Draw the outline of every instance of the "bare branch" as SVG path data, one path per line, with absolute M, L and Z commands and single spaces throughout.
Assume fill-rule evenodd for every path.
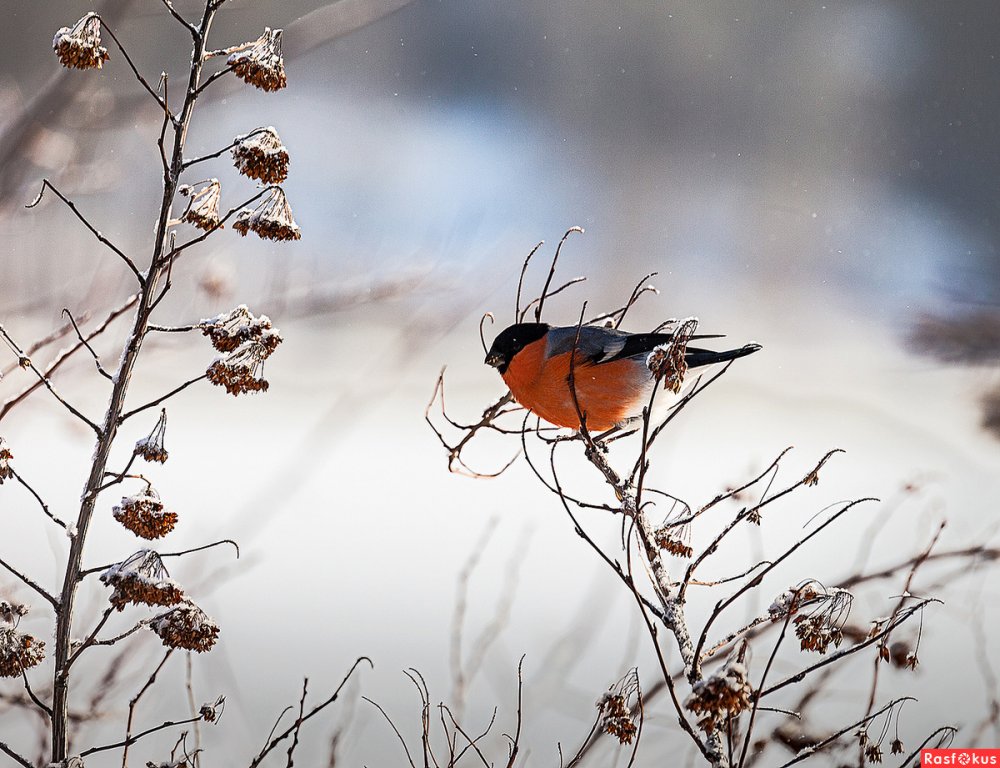
M 68 318 L 80 342 L 90 353 L 94 360 L 98 372 L 110 381 L 112 377 L 102 366 L 99 357 L 95 351 L 81 333 L 76 321 L 73 317 L 68 308 L 64 308 L 63 312 Z
M 57 610 L 59 609 L 59 602 L 60 601 L 31 579 L 14 568 L 0 557 L 0 563 L 3 567 L 42 597 L 48 602 Z
M 169 114 L 165 100 L 156 92 L 145 78 L 139 71 L 123 45 L 119 40 L 112 29 L 103 18 L 98 15 L 103 28 L 111 37 L 121 52 L 131 70 L 138 81 L 164 111 Z
M 21 475 L 11 468 L 11 472 L 17 481 L 30 492 L 38 503 L 44 513 L 50 520 L 66 530 L 67 526 L 65 522 L 56 517 L 49 509 L 47 505 L 33 487 L 26 482 Z
M 91 341 L 105 331 L 113 321 L 133 307 L 138 301 L 141 294 L 134 294 L 125 302 L 109 314 L 102 323 L 85 337 L 87 341 Z M 7 400 L 0 409 L 0 421 L 12 409 L 38 388 L 43 385 L 43 381 L 38 381 L 23 390 L 18 394 Z M 85 346 L 79 342 L 74 346 L 60 353 L 48 366 L 45 371 L 45 378 L 47 378 L 75 353 Z
M 143 411 L 157 406 L 190 386 L 207 378 L 207 374 L 203 374 L 185 382 L 166 394 L 156 399 L 123 414 L 119 418 L 119 424 L 123 423 L 127 419 Z
M 196 26 L 186 20 L 174 7 L 171 0 L 161 0 L 163 4 L 171 15 L 176 20 L 191 33 L 196 41 L 200 36 L 200 32 Z
M 52 190 L 55 195 L 67 205 L 74 214 L 97 239 L 120 257 L 133 273 L 141 287 L 145 282 L 145 277 L 141 274 L 133 260 L 129 256 L 94 227 L 71 200 L 65 196 L 46 178 L 42 180 L 42 185 L 36 198 L 24 207 L 32 208 L 39 204 L 43 196 L 46 187 Z
M 880 715 L 904 701 L 915 701 L 914 697 L 901 697 L 891 701 L 877 712 L 867 716 L 838 731 L 827 738 L 815 744 L 800 750 L 793 759 L 781 765 L 780 768 L 786 768 L 810 757 L 838 739 L 845 734 L 872 721 Z
M 40 383 L 44 385 L 56 399 L 71 413 L 86 424 L 100 437 L 101 431 L 100 427 L 84 415 L 61 396 L 53 386 L 49 378 L 38 369 L 27 354 L 11 338 L 2 324 L 0 324 L 0 334 L 14 353 L 18 356 L 19 362 L 23 367 L 30 368 L 36 375 Z
M 6 743 L 0 741 L 0 751 L 6 754 L 18 763 L 25 768 L 34 768 L 33 764 L 27 759 L 22 756 L 9 747 Z
M 274 748 L 290 735 L 298 731 L 302 723 L 310 719 L 338 699 L 341 691 L 362 661 L 367 662 L 373 668 L 373 664 L 369 658 L 362 656 L 357 659 L 331 696 L 319 704 L 314 706 L 309 712 L 296 719 L 295 723 L 284 731 L 271 739 L 250 763 L 249 768 L 256 768 Z

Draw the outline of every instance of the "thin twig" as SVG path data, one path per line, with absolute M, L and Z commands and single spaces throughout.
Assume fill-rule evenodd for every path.
M 86 424 L 99 436 L 101 435 L 101 428 L 62 397 L 54 387 L 48 377 L 39 370 L 23 350 L 22 351 L 9 335 L 4 327 L 0 323 L 0 333 L 10 347 L 18 356 L 21 364 L 31 369 L 35 374 L 41 384 L 45 386 L 56 399 L 71 413 Z M 2 412 L 0 412 L 0 418 L 2 418 Z
M 236 138 L 229 144 L 215 152 L 184 161 L 181 169 L 186 170 L 197 164 L 208 160 L 217 158 L 226 152 L 234 148 L 240 143 L 245 141 L 255 135 L 262 133 L 267 132 L 267 128 L 261 127 Z
M 171 15 L 197 39 L 200 35 L 200 32 L 196 26 L 186 20 L 174 7 L 171 0 L 160 0 Z
M 128 750 L 131 743 L 132 726 L 135 709 L 138 703 L 144 695 L 151 687 L 155 683 L 157 676 L 171 656 L 174 649 L 169 648 L 162 659 L 141 688 L 134 697 L 130 700 L 129 704 L 126 728 L 126 735 L 122 759 L 122 768 L 127 768 L 128 760 Z
M 32 589 L 58 610 L 60 601 L 31 579 L 14 568 L 0 557 L 0 566 L 2 566 L 26 585 Z
M 35 199 L 24 207 L 31 209 L 41 202 L 46 187 L 52 190 L 55 195 L 67 205 L 74 214 L 95 237 L 123 260 L 133 273 L 141 287 L 145 282 L 145 278 L 138 269 L 135 263 L 126 253 L 113 243 L 96 228 L 90 222 L 78 209 L 76 205 L 64 195 L 46 178 L 42 180 L 42 185 Z
M 10 471 L 18 482 L 29 491 L 38 503 L 45 515 L 52 521 L 67 531 L 67 526 L 65 522 L 55 516 L 50 510 L 48 506 L 34 488 L 25 481 L 21 475 L 11 468 Z
M 30 761 L 19 754 L 12 749 L 4 742 L 0 741 L 0 751 L 6 754 L 25 768 L 36 768 Z
M 143 87 L 153 98 L 156 102 L 164 111 L 168 111 L 166 103 L 152 87 L 146 79 L 139 71 L 124 46 L 119 40 L 112 29 L 103 18 L 98 15 L 102 26 L 108 33 L 119 49 L 136 78 Z
M 94 360 L 98 372 L 107 379 L 111 380 L 112 376 L 104 369 L 96 352 L 86 339 L 82 335 L 76 321 L 68 308 L 64 308 L 63 312 L 68 318 L 79 340 L 90 353 Z
M 373 663 L 368 657 L 362 656 L 356 660 L 331 696 L 319 704 L 314 706 L 309 712 L 297 719 L 295 723 L 283 732 L 272 738 L 251 761 L 248 768 L 257 768 L 267 755 L 280 743 L 299 728 L 301 724 L 310 719 L 338 699 L 341 691 L 362 661 L 367 662 L 373 668 Z
M 157 406 L 190 386 L 207 378 L 207 374 L 203 374 L 185 382 L 164 395 L 156 399 L 123 414 L 119 418 L 119 425 L 129 418 L 143 411 Z
M 838 731 L 827 738 L 815 744 L 800 750 L 793 759 L 781 765 L 780 768 L 787 768 L 808 758 L 853 729 L 864 725 L 904 701 L 916 701 L 912 696 L 895 699 L 875 713 L 853 723 Z
M 111 311 L 102 323 L 85 337 L 87 341 L 91 341 L 105 331 L 113 321 L 133 307 L 139 300 L 141 294 L 133 294 L 122 305 Z M 41 381 L 37 381 L 6 401 L 0 409 L 0 420 L 2 420 L 10 410 L 21 402 L 44 383 Z M 69 349 L 62 352 L 49 364 L 45 371 L 45 377 L 47 378 L 75 353 L 85 346 L 79 342 Z

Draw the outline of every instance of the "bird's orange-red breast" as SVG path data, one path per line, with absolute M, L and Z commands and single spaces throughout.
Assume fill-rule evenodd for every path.
M 543 323 L 519 323 L 506 328 L 495 339 L 484 362 L 497 368 L 517 402 L 546 421 L 561 427 L 579 428 L 578 403 L 588 429 L 594 431 L 608 430 L 640 414 L 643 407 L 648 404 L 654 382 L 653 375 L 646 364 L 647 357 L 655 347 L 670 342 L 673 337 L 670 333 L 632 334 L 610 328 L 591 326 L 553 327 Z M 760 345 L 748 344 L 740 348 L 719 352 L 687 347 L 685 358 L 688 367 L 692 368 L 742 357 L 760 349 Z M 574 388 L 570 388 L 570 356 L 576 357 L 573 363 Z

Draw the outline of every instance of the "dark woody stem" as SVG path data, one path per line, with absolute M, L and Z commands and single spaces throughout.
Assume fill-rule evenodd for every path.
M 194 41 L 188 81 L 182 108 L 172 123 L 173 143 L 170 162 L 164 170 L 162 195 L 149 270 L 143 283 L 130 335 L 117 370 L 107 412 L 97 431 L 97 440 L 90 472 L 86 483 L 71 545 L 57 610 L 52 709 L 52 763 L 64 762 L 68 752 L 68 734 L 69 666 L 74 608 L 87 532 L 104 479 L 110 453 L 121 419 L 131 375 L 135 367 L 161 282 L 171 262 L 167 256 L 168 226 L 183 164 L 184 148 L 201 80 L 206 41 L 217 7 L 217 3 L 207 2 L 200 24 L 192 35 Z

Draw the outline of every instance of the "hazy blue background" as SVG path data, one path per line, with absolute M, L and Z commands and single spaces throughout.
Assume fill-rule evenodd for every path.
M 225 551 L 194 556 L 171 571 L 224 627 L 219 649 L 196 664 L 199 700 L 227 693 L 231 706 L 206 745 L 226 764 L 258 749 L 276 713 L 296 700 L 303 675 L 318 698 L 361 653 L 376 660 L 360 686 L 413 735 L 419 702 L 400 670 L 413 666 L 425 672 L 435 701 L 452 696 L 448 649 L 458 575 L 491 518 L 498 526 L 471 583 L 466 647 L 509 597 L 512 611 L 468 697 L 473 731 L 498 704 L 503 728 L 511 729 L 516 662 L 525 653 L 526 742 L 540 765 L 583 738 L 597 696 L 639 659 L 643 680 L 656 674 L 631 603 L 575 536 L 561 509 L 521 464 L 499 481 L 476 482 L 452 476 L 421 416 L 440 366 L 449 364 L 449 401 L 458 416 L 474 418 L 503 388 L 483 364 L 476 323 L 484 310 L 509 323 L 520 262 L 539 239 L 546 257 L 568 226 L 586 228 L 566 244 L 560 276 L 588 275 L 588 282 L 549 304 L 550 322 L 574 323 L 584 299 L 595 311 L 618 306 L 641 276 L 656 270 L 660 296 L 644 298 L 627 327 L 646 330 L 667 317 L 698 315 L 704 330 L 764 344 L 687 413 L 660 448 L 657 483 L 696 503 L 760 470 L 785 446 L 795 444 L 786 478 L 792 481 L 830 447 L 849 451 L 826 469 L 822 483 L 735 544 L 714 575 L 739 572 L 756 553 L 779 551 L 821 507 L 840 499 L 871 495 L 882 498 L 765 585 L 758 608 L 804 576 L 834 583 L 857 561 L 858 540 L 875 537 L 873 562 L 894 561 L 926 544 L 941 517 L 950 521 L 941 546 L 989 542 L 995 527 L 1000 443 L 980 428 L 982 395 L 999 385 L 995 362 L 957 369 L 909 350 L 912 328 L 927 313 L 947 320 L 978 310 L 995 319 L 1000 300 L 997 15 L 992 2 L 720 3 L 426 2 L 419 0 L 344 37 L 315 2 L 256 3 L 230 0 L 213 31 L 219 47 L 254 37 L 263 25 L 284 26 L 289 88 L 273 95 L 220 83 L 197 111 L 188 154 L 210 152 L 258 125 L 275 125 L 293 157 L 286 189 L 304 238 L 284 247 L 224 232 L 187 260 L 162 322 L 196 320 L 245 301 L 273 318 L 288 339 L 268 365 L 271 392 L 237 401 L 206 385 L 184 393 L 170 406 L 169 463 L 148 473 L 182 519 L 165 550 L 226 536 L 240 540 L 244 556 L 233 568 Z M 130 291 L 127 273 L 54 201 L 23 210 L 47 175 L 123 247 L 147 254 L 159 183 L 155 114 L 115 52 L 103 73 L 60 72 L 50 47 L 52 33 L 90 10 L 86 3 L 11 1 L 0 51 L 1 322 L 25 344 L 59 322 L 62 306 L 95 314 Z M 908 748 L 939 723 L 976 723 L 988 707 L 981 650 L 996 647 L 993 574 L 939 590 L 947 605 L 927 613 L 917 675 L 886 671 L 881 690 L 915 694 L 899 725 Z M 88 436 L 39 394 L 0 423 L 19 463 L 63 517 L 72 517 L 91 447 Z M 151 79 L 163 68 L 180 84 L 188 40 L 154 2 L 111 1 L 107 16 Z M 35 529 L 37 514 L 14 489 L 3 488 L 5 554 L 55 585 L 53 557 L 66 543 Z M 172 338 L 151 344 L 133 396 L 155 396 L 205 367 L 213 354 L 200 340 Z M 356 701 L 333 713 L 352 724 L 341 753 L 346 764 L 398 765 L 404 756 L 372 705 Z M 869 677 L 867 659 L 835 684 L 830 701 L 844 723 L 862 715 Z M 103 389 L 82 357 L 59 380 L 95 415 L 103 409 Z M 93 532 L 92 562 L 118 560 L 136 544 L 106 516 Z M 235 204 L 253 191 L 224 158 L 197 172 L 223 180 L 223 204 Z M 185 710 L 180 660 L 150 721 Z M 902 580 L 858 602 L 856 619 L 882 615 Z M 327 719 L 305 738 L 305 756 L 322 759 L 332 724 Z M 662 700 L 650 715 L 649 746 L 674 721 Z M 491 468 L 517 448 L 493 442 L 478 457 Z M 613 546 L 617 525 L 595 515 L 586 520 Z M 3 713 L 0 731 L 13 742 L 24 725 Z M 21 388 L 24 373 L 0 381 L 4 398 Z M 114 362 L 122 339 L 110 334 L 100 350 Z M 121 437 L 125 446 L 152 426 L 136 423 Z M 976 613 L 990 631 L 985 645 L 975 641 Z M 537 293 L 545 274 L 540 261 L 528 281 Z M 106 723 L 117 734 L 124 714 L 113 709 Z M 695 542 L 711 539 L 711 522 L 694 530 Z M 691 612 L 701 616 L 711 600 L 698 597 Z M 149 643 L 129 663 L 148 664 Z M 349 12 L 389 6 L 344 3 Z

